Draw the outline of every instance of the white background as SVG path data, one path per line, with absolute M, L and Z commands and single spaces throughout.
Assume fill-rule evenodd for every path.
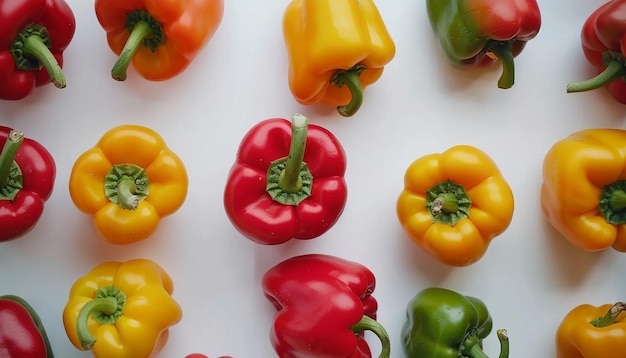
M 24 238 L 0 244 L 0 294 L 17 294 L 28 300 L 41 315 L 58 358 L 90 357 L 92 353 L 75 350 L 65 335 L 61 315 L 72 283 L 103 261 L 148 258 L 158 262 L 175 281 L 174 297 L 185 311 L 182 321 L 170 329 L 170 340 L 160 357 L 176 358 L 192 352 L 250 358 L 275 356 L 268 337 L 275 310 L 262 294 L 260 280 L 265 271 L 282 260 L 303 253 L 326 253 L 365 264 L 377 277 L 378 318 L 391 334 L 393 357 L 402 357 L 400 334 L 408 301 L 421 289 L 436 285 L 481 298 L 488 306 L 496 328 L 508 328 L 512 357 L 554 357 L 554 335 L 563 315 L 580 303 L 602 304 L 624 299 L 622 272 L 626 270 L 624 255 L 613 251 L 586 253 L 574 248 L 545 222 L 540 210 L 539 195 L 543 157 L 552 144 L 577 130 L 595 127 L 623 128 L 626 108 L 613 100 L 604 89 L 582 94 L 565 94 L 566 83 L 591 77 L 595 72 L 582 55 L 579 32 L 586 17 L 604 2 L 600 0 L 540 0 L 543 27 L 516 60 L 516 83 L 509 91 L 496 88 L 500 67 L 470 72 L 456 71 L 446 64 L 434 40 L 422 0 L 383 0 L 377 4 L 398 50 L 379 81 L 366 89 L 364 104 L 353 118 L 345 118 L 325 106 L 301 106 L 293 99 L 287 85 L 287 60 L 281 30 L 282 14 L 289 0 L 266 1 L 240 0 L 227 1 L 221 27 L 206 48 L 185 72 L 168 82 L 148 82 L 130 70 L 127 82 L 116 82 L 108 76 L 115 57 L 108 47 L 90 1 L 69 0 L 77 20 L 77 32 L 65 55 L 66 89 L 44 86 L 22 101 L 0 101 L 0 125 L 18 128 L 47 147 L 57 161 L 56 187 L 36 228 Z M 292 241 L 280 246 L 260 246 L 240 236 L 227 219 L 222 204 L 223 188 L 242 136 L 257 122 L 272 117 L 289 118 L 296 111 L 332 131 L 343 144 L 349 162 L 346 177 L 349 188 L 348 202 L 338 223 L 326 235 L 310 241 Z M 474 145 L 486 152 L 498 165 L 514 191 L 516 207 L 509 229 L 494 240 L 483 259 L 463 269 L 445 266 L 421 251 L 400 228 L 395 211 L 396 198 L 402 189 L 404 172 L 413 159 L 460 144 Z M 189 176 L 189 194 L 182 208 L 162 221 L 156 233 L 147 240 L 127 246 L 110 245 L 96 234 L 90 218 L 76 210 L 68 194 L 68 177 L 74 161 L 109 129 L 128 122 L 156 129 L 185 163 Z M 495 330 L 485 341 L 485 350 L 491 357 L 499 354 Z M 371 348 L 377 354 L 379 347 L 370 333 Z

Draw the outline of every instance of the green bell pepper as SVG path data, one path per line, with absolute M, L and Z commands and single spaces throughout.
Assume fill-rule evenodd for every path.
M 404 352 L 408 358 L 484 358 L 488 357 L 482 350 L 482 340 L 488 336 L 492 329 L 492 319 L 484 303 L 478 298 L 462 295 L 451 290 L 434 287 L 421 290 L 409 303 L 407 309 L 407 320 L 402 328 L 401 334 Z M 505 330 L 498 330 L 497 333 L 501 348 L 499 358 L 508 358 L 509 350 L 508 338 Z
M 541 24 L 541 16 L 536 0 L 426 0 L 427 13 L 433 30 L 443 53 L 449 62 L 457 68 L 472 68 L 488 66 L 498 60 L 502 63 L 503 72 L 498 83 L 499 88 L 511 88 L 514 82 L 514 59 L 523 49 L 528 41 L 538 34 Z

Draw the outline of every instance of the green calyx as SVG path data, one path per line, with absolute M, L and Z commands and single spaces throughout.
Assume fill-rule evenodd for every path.
M 626 223 L 626 180 L 621 180 L 605 186 L 601 193 L 598 207 L 600 212 L 606 221 L 607 223 L 617 225 Z
M 336 107 L 339 114 L 345 117 L 349 117 L 355 114 L 359 109 L 363 101 L 363 89 L 359 77 L 360 75 L 367 67 L 363 65 L 358 65 L 346 70 L 337 70 L 331 79 L 331 84 L 341 88 L 345 84 L 349 89 L 351 93 L 351 101 L 347 104 Z
M 377 336 L 381 343 L 381 352 L 378 358 L 389 358 L 391 353 L 391 344 L 389 336 L 386 330 L 380 323 L 373 319 L 368 316 L 364 315 L 359 322 L 351 326 L 351 330 L 356 334 L 359 334 L 367 330 L 373 332 Z
M 111 72 L 112 76 L 115 80 L 122 81 L 126 80 L 128 67 L 133 57 L 141 45 L 154 51 L 165 42 L 165 37 L 162 25 L 147 12 L 141 10 L 137 10 L 128 14 L 125 27 L 130 33 L 126 43 L 119 56 Z
M 433 222 L 438 223 L 442 223 L 453 226 L 459 221 L 468 217 L 471 206 L 471 200 L 468 195 L 463 186 L 454 182 L 447 180 L 447 181 L 438 183 L 430 189 L 426 191 L 427 196 L 426 203 L 427 209 L 431 215 Z
M 139 203 L 147 197 L 149 193 L 149 179 L 144 169 L 134 164 L 119 164 L 113 166 L 104 178 L 104 186 L 105 196 L 114 203 L 125 209 L 132 210 L 137 209 Z
M 593 326 L 598 328 L 605 327 L 609 326 L 616 323 L 617 318 L 622 312 L 626 311 L 626 302 L 618 302 L 613 305 L 605 315 L 597 318 L 590 322 Z
M 36 71 L 44 67 L 48 73 L 51 81 L 57 88 L 64 88 L 66 84 L 65 78 L 58 62 L 50 50 L 51 44 L 49 34 L 46 28 L 35 23 L 31 23 L 17 35 L 12 44 L 10 50 L 17 68 L 24 71 Z
M 489 358 L 482 349 L 480 342 L 480 338 L 475 335 L 468 335 L 463 342 L 459 348 L 459 357 L 480 358 Z M 507 331 L 503 329 L 497 330 L 497 336 L 499 340 L 500 344 L 500 351 L 499 358 L 508 358 L 509 354 L 509 341 Z
M 308 128 L 308 120 L 305 116 L 295 113 L 292 117 L 292 134 L 289 153 L 287 157 L 276 160 L 271 163 L 268 169 L 266 177 L 266 192 L 270 195 L 273 200 L 285 205 L 297 205 L 302 201 L 311 195 L 311 191 L 313 179 L 307 164 L 303 162 Z
M 23 176 L 20 168 L 15 161 L 15 158 L 24 139 L 24 135 L 22 132 L 15 130 L 11 130 L 8 135 L 7 139 L 1 152 L 0 153 L 0 200 L 8 200 L 12 201 L 18 193 L 23 187 Z
M 502 67 L 502 74 L 498 81 L 498 87 L 502 89 L 508 89 L 512 87 L 514 83 L 515 75 L 514 57 L 511 49 L 512 45 L 512 41 L 490 41 L 485 48 L 485 52 L 494 56 L 498 59 Z
M 109 325 L 113 324 L 122 316 L 124 307 L 126 302 L 126 295 L 120 290 L 113 286 L 99 288 L 96 292 L 96 297 L 84 305 L 79 312 L 76 323 L 77 333 L 81 346 L 87 350 L 91 349 L 96 342 L 96 338 L 91 333 L 88 328 L 88 320 L 91 316 L 100 324 L 105 325 Z
M 581 92 L 593 90 L 604 86 L 616 80 L 626 78 L 626 59 L 619 53 L 611 51 L 605 51 L 602 55 L 604 65 L 606 66 L 604 70 L 593 78 L 583 81 L 567 84 L 567 92 L 570 93 Z

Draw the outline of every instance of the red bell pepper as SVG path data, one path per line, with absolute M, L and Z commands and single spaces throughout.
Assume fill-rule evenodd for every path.
M 44 327 L 40 318 L 33 308 L 22 298 L 12 295 L 0 296 L 0 356 L 8 358 L 53 358 L 54 356 Z
M 334 225 L 343 211 L 347 197 L 347 186 L 344 179 L 346 160 L 344 150 L 336 137 L 326 129 L 315 125 L 309 125 L 306 117 L 295 114 L 292 122 L 279 118 L 262 121 L 252 128 L 244 137 L 239 148 L 236 161 L 230 171 L 224 194 L 224 205 L 229 219 L 240 233 L 254 242 L 271 245 L 284 243 L 291 239 L 310 239 L 320 236 Z
M 626 0 L 612 0 L 602 5 L 591 14 L 584 23 L 581 34 L 581 39 L 584 56 L 600 73 L 596 76 L 588 80 L 567 84 L 567 93 L 583 92 L 605 87 L 613 98 L 620 103 L 626 104 Z
M 75 17 L 69 5 L 63 0 L 13 0 L 2 2 L 0 8 L 0 63 L 0 99 L 15 100 L 24 98 L 32 92 L 35 88 L 52 82 L 57 88 L 65 88 L 66 82 L 62 70 L 63 59 L 62 55 L 72 39 L 75 31 Z
M 45 202 L 51 195 L 53 189 L 56 172 L 56 167 L 52 156 L 42 145 L 31 139 L 25 138 L 22 132 L 0 126 L 0 143 L 4 143 L 0 153 L 0 229 L 0 242 L 15 239 L 28 233 L 36 224 L 43 212 Z
M 262 279 L 262 286 L 266 297 L 278 310 L 271 331 L 271 342 L 279 357 L 312 357 L 361 358 L 371 357 L 370 349 L 362 334 L 367 330 L 372 331 L 381 340 L 381 357 L 390 357 L 390 342 L 388 334 L 382 325 L 375 320 L 378 306 L 372 294 L 375 288 L 375 278 L 372 272 L 363 265 L 332 256 L 319 254 L 308 254 L 287 259 L 267 271 Z

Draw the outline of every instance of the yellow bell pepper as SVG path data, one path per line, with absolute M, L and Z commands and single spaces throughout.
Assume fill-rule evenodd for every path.
M 556 337 L 556 358 L 622 358 L 626 349 L 626 315 L 622 313 L 626 310 L 626 303 L 619 302 L 615 304 L 606 304 L 599 306 L 595 306 L 588 304 L 579 305 L 569 312 L 563 319 L 557 330 Z
M 545 156 L 543 166 L 543 181 L 541 191 L 541 207 L 546 218 L 551 225 L 576 247 L 589 252 L 602 250 L 612 247 L 619 252 L 626 252 L 626 131 L 618 129 L 601 129 L 580 130 L 555 143 Z
M 79 350 L 91 350 L 96 358 L 143 358 L 154 357 L 167 343 L 169 328 L 182 320 L 182 309 L 172 297 L 173 285 L 171 277 L 155 262 L 143 258 L 124 262 L 106 262 L 97 266 L 87 274 L 76 281 L 71 288 L 68 301 L 63 312 L 63 321 L 65 330 L 70 341 Z
M 391 61 L 395 54 L 395 45 L 387 30 L 380 14 L 372 0 L 293 0 L 286 9 L 283 19 L 283 33 L 289 59 L 289 84 L 292 94 L 299 103 L 307 105 L 323 102 L 338 107 L 338 112 L 344 116 L 351 116 L 357 112 L 363 101 L 363 90 L 369 85 L 377 81 L 382 74 L 385 65 Z
M 185 168 L 178 156 L 167 147 L 162 137 L 149 128 L 135 125 L 122 125 L 107 132 L 94 147 L 82 154 L 76 161 L 70 174 L 69 189 L 72 200 L 79 210 L 93 216 L 93 221 L 98 232 L 104 239 L 115 244 L 129 244 L 146 238 L 155 231 L 161 218 L 171 214 L 181 207 L 186 197 L 188 188 L 188 176 Z
M 514 197 L 510 187 L 501 174 L 495 163 L 483 151 L 471 146 L 461 145 L 453 147 L 442 153 L 430 154 L 417 159 L 408 168 L 404 177 L 404 188 L 399 196 L 396 209 L 399 222 L 414 242 L 426 252 L 443 263 L 454 266 L 466 266 L 479 260 L 485 253 L 492 239 L 504 232 L 511 222 L 514 208 Z

